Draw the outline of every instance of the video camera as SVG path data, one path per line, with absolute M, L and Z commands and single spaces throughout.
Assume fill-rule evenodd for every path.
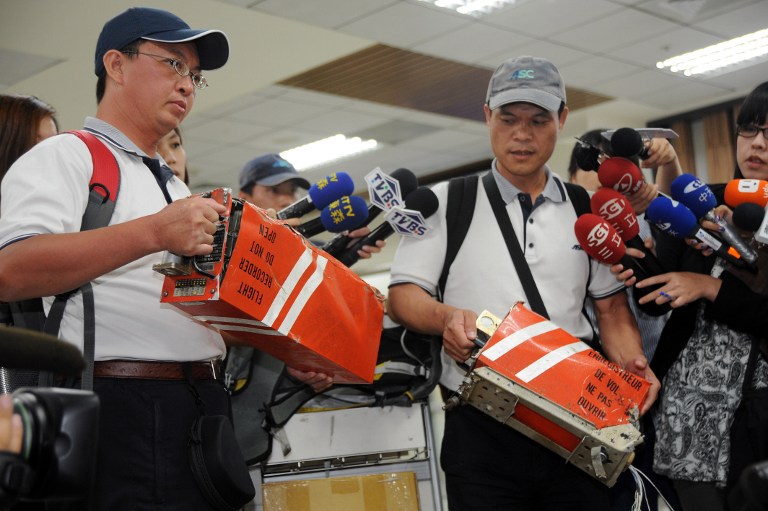
M 48 502 L 86 499 L 89 495 L 95 470 L 98 434 L 99 399 L 93 392 L 66 388 L 36 387 L 22 387 L 12 391 L 14 413 L 21 417 L 23 426 L 22 451 L 18 454 L 0 451 L 0 509 L 11 506 L 17 501 L 43 501 Z M 38 332 L 11 327 L 0 327 L 0 371 L 12 381 L 14 369 L 23 369 L 22 374 L 40 370 L 72 375 L 79 373 L 86 364 L 75 346 Z

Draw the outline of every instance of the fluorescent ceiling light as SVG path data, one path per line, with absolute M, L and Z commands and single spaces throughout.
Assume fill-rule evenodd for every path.
M 340 133 L 333 136 L 281 152 L 280 156 L 291 163 L 299 171 L 323 165 L 330 162 L 339 160 L 376 149 L 379 145 L 375 139 L 363 140 L 359 137 L 348 138 Z
M 454 10 L 461 14 L 476 16 L 481 16 L 515 3 L 518 0 L 419 0 L 421 1 L 433 4 L 438 7 Z
M 768 28 L 759 31 L 741 36 L 734 39 L 677 56 L 657 63 L 657 68 L 661 69 L 668 68 L 671 72 L 681 73 L 686 76 L 703 75 L 713 75 L 725 73 L 753 65 L 763 61 L 768 55 Z

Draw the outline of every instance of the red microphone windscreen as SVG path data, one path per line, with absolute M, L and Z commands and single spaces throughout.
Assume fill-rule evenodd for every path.
M 626 195 L 632 194 L 638 191 L 644 182 L 644 177 L 639 167 L 629 160 L 625 158 L 617 157 L 611 157 L 602 162 L 598 170 L 598 179 L 603 186 L 614 189 Z
M 724 196 L 726 204 L 732 208 L 744 203 L 754 203 L 764 208 L 768 202 L 768 181 L 753 179 L 733 179 L 726 186 Z
M 611 224 L 625 242 L 635 238 L 639 233 L 639 226 L 637 218 L 631 206 L 625 197 L 617 191 L 610 188 L 602 187 L 595 192 L 591 199 L 591 208 L 592 212 Z
M 616 264 L 624 257 L 626 249 L 619 235 L 614 228 L 599 216 L 592 214 L 583 214 L 576 221 L 574 227 L 575 234 L 579 243 L 586 253 L 598 261 L 611 264 Z

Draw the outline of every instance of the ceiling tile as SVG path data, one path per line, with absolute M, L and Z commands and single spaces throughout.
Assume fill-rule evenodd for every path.
M 623 8 L 606 0 L 536 0 L 515 6 L 483 19 L 487 23 L 536 37 L 546 39 L 567 29 L 584 25 Z
M 744 6 L 740 8 L 729 9 L 725 12 L 719 15 L 703 21 L 697 22 L 696 26 L 702 29 L 731 38 L 735 37 L 763 29 L 768 28 L 768 2 L 764 0 L 760 0 L 753 4 Z M 730 2 L 722 2 L 725 4 Z
M 296 0 L 265 0 L 251 7 L 252 9 L 326 28 L 336 28 L 357 19 L 373 13 L 385 7 L 395 3 L 399 0 L 328 0 L 318 1 Z
M 583 24 L 569 30 L 552 35 L 551 40 L 587 51 L 597 53 L 606 53 L 612 49 L 625 47 L 633 43 L 645 40 L 678 27 L 678 25 L 667 20 L 630 9 L 626 9 L 600 17 L 593 17 L 592 21 Z
M 704 32 L 686 27 L 682 27 L 636 42 L 631 45 L 616 49 L 608 49 L 606 55 L 649 68 L 655 68 L 656 63 L 672 57 L 710 45 L 722 42 L 723 39 Z
M 568 86 L 586 88 L 588 89 L 591 85 L 605 81 L 617 79 L 640 71 L 643 68 L 633 65 L 624 63 L 613 59 L 596 56 L 568 65 L 559 68 L 565 82 Z
M 529 55 L 546 58 L 552 62 L 559 68 L 574 62 L 588 58 L 592 54 L 555 43 L 532 39 L 530 39 L 526 42 L 516 47 L 494 55 L 478 63 L 494 69 L 505 60 L 514 56 Z
M 727 95 L 729 91 L 725 89 L 703 83 L 688 82 L 662 90 L 648 93 L 637 96 L 637 101 L 641 103 L 646 103 L 657 107 L 670 109 L 670 112 L 677 111 L 683 111 L 699 107 L 708 98 Z
M 472 21 L 463 16 L 446 13 L 423 6 L 406 3 L 398 3 L 380 11 L 339 27 L 340 31 L 375 41 L 403 48 L 407 48 L 419 42 L 457 29 L 462 26 L 469 25 Z
M 501 51 L 506 50 L 529 41 L 528 37 L 503 29 L 497 28 L 480 23 L 475 23 L 471 25 L 462 27 L 413 46 L 414 51 L 449 59 L 457 60 L 461 62 L 476 62 Z

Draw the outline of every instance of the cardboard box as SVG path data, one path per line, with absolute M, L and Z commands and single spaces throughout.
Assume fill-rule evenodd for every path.
M 290 366 L 307 371 L 319 371 L 333 376 L 334 381 L 348 383 L 370 383 L 373 379 L 383 318 L 383 299 L 374 289 L 346 267 L 320 250 L 290 227 L 267 216 L 264 211 L 248 203 L 233 200 L 226 193 L 221 201 L 230 206 L 232 212 L 215 237 L 213 262 L 207 261 L 204 270 L 200 264 L 190 274 L 172 275 L 166 274 L 161 301 L 174 305 L 245 344 L 253 346 L 280 359 Z
M 417 480 L 414 472 L 396 472 L 392 473 L 279 482 L 265 483 L 262 487 L 264 511 L 419 511 Z

